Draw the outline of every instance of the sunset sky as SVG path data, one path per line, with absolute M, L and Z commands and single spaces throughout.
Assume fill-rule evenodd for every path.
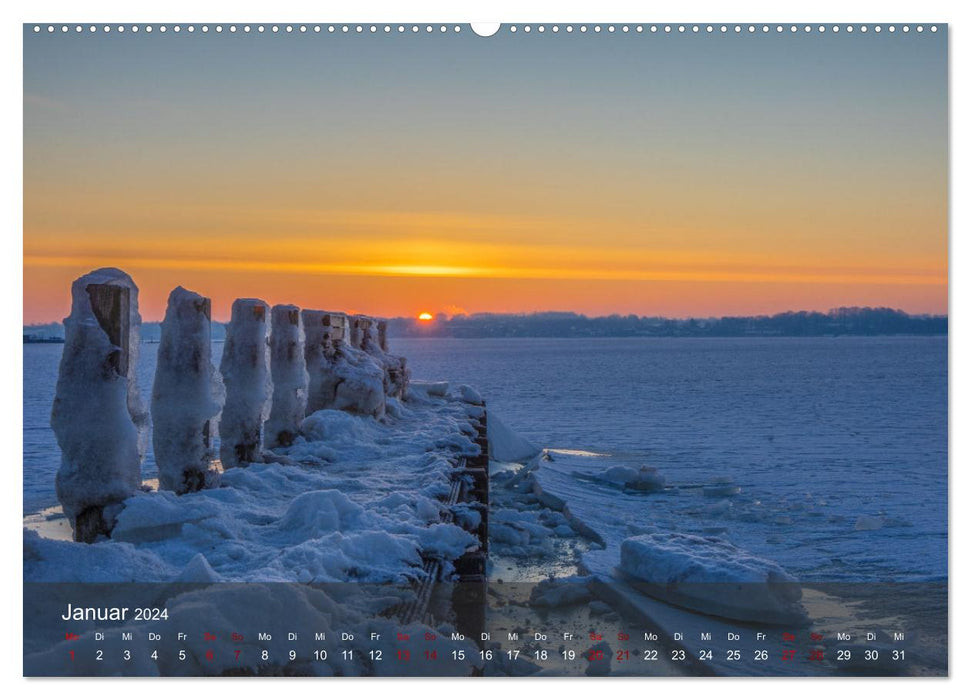
M 24 322 L 58 321 L 68 313 L 70 280 L 96 267 L 119 266 L 134 276 L 145 320 L 161 319 L 169 290 L 180 284 L 212 298 L 215 318 L 225 319 L 236 296 L 390 316 L 445 312 L 570 310 L 591 314 L 706 316 L 882 304 L 914 312 L 947 313 L 947 33 L 708 35 L 533 33 L 478 38 L 465 27 L 460 34 L 158 34 L 36 34 L 25 28 Z

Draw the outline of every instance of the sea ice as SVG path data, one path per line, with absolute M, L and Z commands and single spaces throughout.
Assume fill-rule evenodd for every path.
M 799 602 L 802 596 L 800 585 L 777 564 L 754 556 L 717 537 L 705 537 L 675 533 L 652 533 L 625 539 L 621 545 L 620 569 L 635 580 L 632 584 L 654 597 L 692 610 L 743 621 L 773 624 L 801 624 L 806 622 L 806 613 Z
M 649 492 L 663 489 L 667 480 L 659 473 L 656 468 L 643 466 L 638 469 L 624 466 L 614 466 L 605 470 L 603 474 L 605 480 L 632 490 Z
M 487 431 L 490 454 L 490 458 L 496 461 L 523 463 L 538 455 L 541 451 L 536 445 L 507 427 L 497 413 L 491 411 L 488 416 Z

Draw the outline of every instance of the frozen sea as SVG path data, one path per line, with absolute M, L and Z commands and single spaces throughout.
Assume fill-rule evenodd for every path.
M 947 576 L 947 338 L 878 338 L 626 339 L 393 339 L 393 350 L 407 356 L 416 378 L 474 384 L 508 425 L 538 445 L 557 451 L 596 453 L 597 458 L 552 455 L 569 469 L 575 458 L 577 472 L 616 464 L 656 466 L 675 489 L 655 497 L 634 499 L 590 489 L 591 496 L 619 508 L 636 508 L 659 529 L 721 534 L 754 553 L 774 559 L 804 580 L 939 580 Z M 24 345 L 24 510 L 26 515 L 57 504 L 52 483 L 60 455 L 48 422 L 62 345 Z M 705 499 L 689 487 L 729 476 L 743 491 L 727 501 Z M 143 343 L 139 366 L 142 391 L 149 394 L 157 345 Z M 146 479 L 156 475 L 151 454 L 143 468 Z

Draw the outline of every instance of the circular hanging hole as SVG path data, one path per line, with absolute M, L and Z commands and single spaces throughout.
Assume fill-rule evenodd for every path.
M 501 23 L 473 23 L 470 25 L 472 30 L 477 36 L 484 37 L 490 37 L 496 34 L 501 27 Z

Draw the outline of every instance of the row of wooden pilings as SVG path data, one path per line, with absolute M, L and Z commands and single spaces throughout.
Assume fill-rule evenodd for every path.
M 435 611 L 437 607 L 435 599 L 443 596 L 447 599 L 441 602 L 447 615 L 458 631 L 477 643 L 482 640 L 481 634 L 486 628 L 488 581 L 487 571 L 489 526 L 489 474 L 488 415 L 484 401 L 481 405 L 481 415 L 472 422 L 476 430 L 475 441 L 481 451 L 476 456 L 457 458 L 451 477 L 451 488 L 444 502 L 449 506 L 464 503 L 478 506 L 480 517 L 478 525 L 471 531 L 477 538 L 479 545 L 477 549 L 464 554 L 454 561 L 455 580 L 443 586 L 439 585 L 442 562 L 435 559 L 424 559 L 425 577 L 419 582 L 414 599 L 399 607 L 394 614 L 405 623 L 420 622 L 434 627 L 438 621 Z M 445 518 L 445 522 L 452 522 L 450 511 Z
M 388 353 L 386 321 L 281 304 L 271 308 L 258 298 L 234 301 L 219 372 L 212 366 L 211 305 L 210 299 L 179 287 L 170 294 L 161 333 L 151 401 L 151 419 L 140 394 L 136 377 L 139 340 L 138 288 L 124 271 L 106 267 L 83 276 L 72 284 L 72 312 L 65 320 L 65 339 L 51 421 L 63 457 L 56 479 L 56 491 L 77 541 L 91 542 L 101 535 L 109 535 L 124 501 L 142 487 L 141 465 L 149 439 L 149 422 L 160 487 L 181 494 L 205 488 L 215 470 L 214 439 L 218 425 L 220 462 L 224 470 L 263 460 L 265 447 L 287 446 L 295 439 L 305 416 L 327 407 L 381 417 L 389 397 L 402 398 L 410 376 L 404 358 Z

